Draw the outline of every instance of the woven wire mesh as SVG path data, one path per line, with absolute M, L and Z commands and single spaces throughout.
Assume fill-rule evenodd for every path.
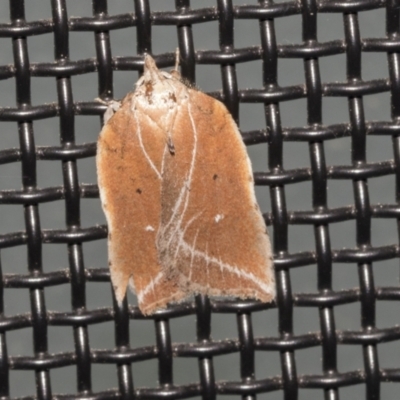
M 255 399 L 346 398 L 345 387 L 362 386 L 361 399 L 397 398 L 398 388 L 384 392 L 383 383 L 400 381 L 400 359 L 393 349 L 390 368 L 380 364 L 379 347 L 390 341 L 399 346 L 400 330 L 393 319 L 385 328 L 377 326 L 377 309 L 388 314 L 390 305 L 400 300 L 398 275 L 385 285 L 375 286 L 385 260 L 397 261 L 399 255 L 398 238 L 392 234 L 389 241 L 372 246 L 374 220 L 385 220 L 380 229 L 385 230 L 391 220 L 398 227 L 400 191 L 400 148 L 398 119 L 400 114 L 399 4 L 394 0 L 322 1 L 309 0 L 280 2 L 261 0 L 250 6 L 228 0 L 217 0 L 209 7 L 190 0 L 176 0 L 169 11 L 154 11 L 154 1 L 142 0 L 130 1 L 131 13 L 109 13 L 108 6 L 118 7 L 119 2 L 93 1 L 91 16 L 69 16 L 72 3 L 65 0 L 38 1 L 38 19 L 26 18 L 24 0 L 9 0 L 9 20 L 0 25 L 0 40 L 11 42 L 13 62 L 0 65 L 0 82 L 12 82 L 16 104 L 5 98 L 0 109 L 0 144 L 9 130 L 20 141 L 17 147 L 0 146 L 0 162 L 4 177 L 10 164 L 22 169 L 22 190 L 18 188 L 21 176 L 10 175 L 11 186 L 0 190 L 0 213 L 3 221 L 0 239 L 2 262 L 12 247 L 18 249 L 9 269 L 0 266 L 0 399 L 16 398 L 28 375 L 35 377 L 36 392 L 24 393 L 25 398 L 133 399 L 180 398 L 213 399 L 217 397 Z M 79 162 L 86 159 L 94 165 L 96 142 L 82 143 L 76 124 L 78 118 L 101 117 L 106 107 L 97 101 L 75 101 L 73 78 L 93 73 L 98 77 L 98 96 L 106 100 L 114 98 L 113 83 L 116 71 L 142 71 L 144 52 L 153 53 L 160 68 L 174 65 L 174 47 L 158 53 L 152 51 L 152 29 L 174 27 L 181 56 L 181 74 L 194 83 L 200 65 L 212 65 L 214 73 L 221 70 L 222 90 L 211 93 L 225 103 L 236 120 L 243 104 L 262 105 L 266 123 L 262 129 L 241 131 L 249 148 L 265 145 L 268 167 L 262 172 L 255 171 L 255 184 L 269 188 L 270 208 L 264 213 L 272 237 L 278 293 L 275 304 L 261 304 L 253 301 L 211 300 L 200 296 L 146 318 L 125 301 L 121 308 L 114 302 L 102 307 L 90 307 L 86 297 L 91 282 L 111 300 L 108 269 L 86 266 L 85 247 L 96 241 L 105 247 L 106 225 L 84 226 L 81 221 L 89 209 L 82 206 L 86 198 L 99 203 L 96 182 L 83 183 L 84 166 L 78 171 Z M 363 38 L 360 33 L 359 16 L 368 10 L 386 12 L 383 37 Z M 390 95 L 391 117 L 372 122 L 365 117 L 365 96 L 376 98 L 381 92 Z M 342 39 L 318 41 L 317 21 L 325 12 L 341 16 Z M 298 15 L 302 20 L 302 36 L 297 43 L 278 43 L 275 30 L 283 19 Z M 96 57 L 71 60 L 69 39 L 76 31 L 94 38 Z M 195 26 L 212 22 L 218 25 L 219 50 L 195 48 Z M 296 141 L 309 147 L 309 167 L 284 168 L 285 145 Z M 257 24 L 260 45 L 235 47 L 234 26 L 241 19 Z M 286 128 L 280 121 L 284 105 L 301 98 L 306 101 L 305 123 Z M 236 68 L 258 60 L 262 65 L 259 88 L 240 89 Z M 321 79 L 320 62 L 338 54 L 346 67 L 346 78 L 340 83 Z M 112 33 L 122 29 L 136 35 L 136 54 L 113 56 Z M 35 105 L 31 90 L 35 78 L 49 78 L 57 93 L 57 101 Z M 284 59 L 303 61 L 304 83 L 291 85 L 289 75 L 278 82 L 278 62 Z M 347 137 L 352 160 L 347 164 L 331 165 L 325 160 L 326 147 Z M 290 230 L 296 225 L 311 227 L 313 245 L 306 251 L 289 251 Z M 114 323 L 114 343 L 108 349 L 94 349 L 89 330 L 107 322 Z M 370 51 L 386 59 L 388 70 L 378 70 L 380 79 L 362 79 L 362 57 Z M 30 41 L 50 35 L 54 41 L 54 59 L 31 62 Z M 349 205 L 328 207 L 328 188 L 337 180 L 352 183 Z M 322 104 L 334 96 L 344 101 L 350 119 L 325 123 Z M 392 140 L 391 158 L 367 162 L 368 137 Z M 290 187 L 306 182 L 312 194 L 306 211 L 290 210 Z M 93 375 L 97 365 L 113 366 L 118 387 L 96 391 Z M 55 370 L 73 366 L 77 384 L 60 395 L 54 388 Z M 311 332 L 295 333 L 295 311 L 304 308 L 313 309 L 317 328 Z M 358 304 L 359 329 L 338 329 L 335 324 L 346 305 Z M 358 348 L 363 354 L 360 368 L 342 368 L 337 360 L 341 347 Z M 199 363 L 191 373 L 191 383 L 177 384 L 173 372 L 177 362 L 186 357 Z M 51 203 L 63 204 L 65 214 L 64 228 L 42 228 Z M 321 358 L 318 371 L 306 373 L 299 366 L 299 354 L 306 349 L 318 349 Z M 219 379 L 218 358 L 236 353 L 239 377 Z M 214 339 L 212 330 L 217 320 L 225 315 L 235 316 L 237 326 L 228 338 Z M 390 205 L 371 202 L 368 185 L 375 177 L 381 180 L 380 192 L 397 190 Z M 353 287 L 334 287 L 333 276 L 341 266 L 358 270 L 358 280 Z M 134 368 L 149 359 L 158 362 L 148 388 L 138 385 Z M 349 228 L 343 221 L 354 224 L 354 245 L 341 248 L 332 247 L 331 232 L 339 225 L 339 236 Z M 300 276 L 311 265 L 316 285 L 308 294 L 294 291 L 293 273 Z M 155 324 L 155 343 L 137 347 L 131 340 L 149 321 Z M 52 352 L 49 343 L 49 331 L 56 326 L 59 342 L 73 334 L 73 350 Z M 31 354 L 20 353 L 22 347 L 9 349 L 14 337 L 27 328 L 33 336 Z M 41 121 L 54 118 L 58 124 L 49 141 L 39 145 Z M 175 323 L 181 329 L 197 328 L 194 340 L 178 343 L 171 336 Z M 48 246 L 58 249 L 61 268 L 48 269 L 43 255 Z M 30 312 L 12 313 L 12 303 L 29 294 Z M 54 311 L 57 295 L 70 289 L 70 303 L 61 311 Z M 276 324 L 254 334 L 254 319 L 272 322 L 270 314 L 276 312 Z M 24 228 L 9 232 L 10 222 L 23 210 Z M 49 186 L 57 164 L 62 166 L 62 184 Z M 42 161 L 46 161 L 46 185 L 38 185 L 38 172 Z M 192 327 L 177 321 L 190 315 Z M 39 16 L 43 9 L 52 10 L 49 18 Z M 266 364 L 277 366 L 276 374 L 270 374 Z M 22 267 L 17 256 L 28 253 Z M 45 300 L 53 288 L 52 302 Z

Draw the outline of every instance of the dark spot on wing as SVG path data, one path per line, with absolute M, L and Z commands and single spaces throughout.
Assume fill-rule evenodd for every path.
M 168 136 L 167 142 L 168 148 L 171 155 L 174 155 L 175 153 L 175 147 L 173 142 L 171 138 L 169 137 Z
M 136 193 L 141 194 L 142 192 L 142 191 L 139 187 L 137 190 L 136 188 Z
M 213 175 L 213 180 L 216 180 L 218 177 L 218 175 L 216 174 Z

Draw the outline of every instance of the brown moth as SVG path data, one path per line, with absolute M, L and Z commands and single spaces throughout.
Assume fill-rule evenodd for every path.
M 106 122 L 98 139 L 97 167 L 101 201 L 107 220 L 109 232 L 108 241 L 109 264 L 117 301 L 122 303 L 128 284 L 137 295 L 140 309 L 144 314 L 150 314 L 172 302 L 180 301 L 194 294 L 254 298 L 267 303 L 275 298 L 275 286 L 270 243 L 265 224 L 255 198 L 251 165 L 237 126 L 224 105 L 213 98 L 184 84 L 177 70 L 170 73 L 159 70 L 151 56 L 145 55 L 144 75 L 137 82 L 135 91 L 128 94 L 120 104 L 113 102 L 114 115 L 108 110 L 105 116 Z

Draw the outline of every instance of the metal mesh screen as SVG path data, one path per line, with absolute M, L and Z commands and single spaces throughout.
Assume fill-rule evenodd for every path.
M 324 1 L 307 0 L 280 2 L 261 0 L 250 5 L 233 0 L 164 2 L 161 11 L 159 2 L 147 0 L 81 2 L 92 14 L 80 15 L 76 2 L 64 0 L 12 0 L 1 6 L 0 43 L 0 175 L 1 254 L 0 277 L 0 398 L 129 399 L 187 398 L 302 399 L 398 399 L 400 375 L 399 329 L 398 232 L 400 185 L 400 27 L 398 2 L 392 0 Z M 114 98 L 113 84 L 119 71 L 142 71 L 143 53 L 153 52 L 159 67 L 174 66 L 174 44 L 155 49 L 153 32 L 158 29 L 161 36 L 171 28 L 181 54 L 182 76 L 195 83 L 200 66 L 210 66 L 206 75 L 213 95 L 223 101 L 237 120 L 243 107 L 250 116 L 261 110 L 265 122 L 258 129 L 247 129 L 240 125 L 244 140 L 266 162 L 263 170 L 255 169 L 255 183 L 270 190 L 258 193 L 273 243 L 278 294 L 276 304 L 265 305 L 250 301 L 216 300 L 200 297 L 157 313 L 153 318 L 144 318 L 135 306 L 125 302 L 121 309 L 112 300 L 105 251 L 106 226 L 100 211 L 87 223 L 94 202 L 99 210 L 98 192 L 93 172 L 96 139 L 105 107 L 93 99 L 98 96 L 106 100 Z M 253 42 L 239 47 L 233 30 L 242 21 L 251 23 L 258 35 Z M 203 34 L 196 27 L 216 26 L 219 48 L 198 47 L 195 40 Z M 292 17 L 298 17 L 301 36 L 279 42 L 277 32 Z M 337 37 L 324 41 L 325 27 L 317 24 L 327 15 L 335 17 Z M 94 55 L 84 48 L 71 57 L 72 43 L 84 37 L 94 45 Z M 126 31 L 128 40 L 119 42 L 124 54 L 114 54 L 113 33 Z M 372 37 L 363 37 L 358 20 L 368 11 Z M 301 80 L 293 85 L 291 73 L 284 74 L 284 60 L 297 68 Z M 380 104 L 387 98 L 386 116 L 369 113 L 374 101 Z M 362 67 L 369 54 L 377 56 L 370 70 L 371 80 L 362 74 Z M 50 89 L 57 97 L 38 104 L 34 95 Z M 121 95 L 130 90 L 135 79 L 124 74 Z M 249 75 L 257 76 L 258 86 L 243 88 Z M 96 339 L 108 322 L 107 343 Z M 307 150 L 300 164 L 294 144 Z M 102 247 L 100 263 L 88 261 Z M 195 362 L 182 366 L 173 374 L 182 359 Z M 218 323 L 226 326 L 219 335 L 214 332 Z M 110 366 L 101 376 L 96 371 L 99 366 Z M 335 82 L 338 69 L 343 69 L 343 79 Z M 219 73 L 222 88 L 212 84 Z M 295 117 L 288 126 L 284 122 L 292 112 Z M 255 61 L 259 67 L 257 74 L 250 68 Z M 139 336 L 150 336 L 139 343 L 134 340 Z M 141 365 L 154 360 L 153 369 Z M 96 123 L 85 125 L 88 118 L 96 118 Z M 184 370 L 187 381 L 178 382 Z M 332 190 L 338 201 L 329 201 Z M 146 370 L 144 384 L 138 377 Z M 108 375 L 116 377 L 108 387 Z M 290 246 L 294 231 L 296 247 Z M 231 355 L 225 364 L 218 359 Z M 300 314 L 305 308 L 313 314 Z M 193 337 L 184 333 L 193 330 Z

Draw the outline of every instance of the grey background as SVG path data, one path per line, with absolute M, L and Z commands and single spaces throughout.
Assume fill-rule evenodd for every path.
M 363 37 L 385 37 L 385 9 L 359 13 L 360 32 Z M 70 58 L 74 60 L 96 57 L 93 32 L 70 32 Z M 41 229 L 65 229 L 65 207 L 63 201 L 40 204 Z M 385 93 L 364 97 L 365 120 L 390 120 L 390 94 Z M 395 203 L 394 175 L 368 180 L 371 203 Z M 301 15 L 275 20 L 277 43 L 301 43 Z M 285 186 L 288 210 L 311 210 L 311 182 Z M 319 14 L 318 35 L 320 42 L 344 38 L 342 15 L 338 14 Z M 71 77 L 74 101 L 91 101 L 98 96 L 96 73 Z M 53 34 L 28 38 L 30 62 L 54 61 Z M 346 55 L 320 58 L 322 82 L 346 81 Z M 306 126 L 306 99 L 280 103 L 282 126 Z M 111 31 L 112 55 L 136 55 L 136 28 Z M 325 142 L 327 165 L 351 164 L 351 139 L 345 138 Z M 16 205 L 0 205 L 0 234 L 24 230 L 23 208 Z M 317 291 L 316 265 L 294 269 L 290 271 L 293 293 Z M 235 25 L 235 47 L 241 48 L 260 44 L 259 24 L 254 21 L 236 20 Z M 15 247 L 0 251 L 3 273 L 27 273 L 26 248 Z M 55 79 L 33 77 L 31 81 L 33 106 L 57 101 Z M 195 49 L 218 49 L 218 21 L 193 26 Z M 280 85 L 303 84 L 305 80 L 302 60 L 280 59 L 278 72 Z M 59 123 L 57 118 L 33 122 L 36 145 L 59 145 Z M 286 143 L 284 147 L 284 167 L 288 169 L 310 166 L 308 143 Z M 173 52 L 177 45 L 176 27 L 154 26 L 152 31 L 153 53 Z M 363 79 L 388 78 L 388 69 L 386 54 L 363 53 Z M 9 356 L 32 355 L 32 329 L 20 329 L 7 334 Z M 376 246 L 398 243 L 395 220 L 372 220 L 372 244 Z M 355 246 L 355 220 L 330 225 L 332 249 Z M 239 353 L 214 358 L 216 380 L 240 380 Z M 263 108 L 260 104 L 241 104 L 240 109 L 240 128 L 244 131 L 266 127 Z M 114 347 L 114 324 L 110 322 L 89 326 L 90 344 L 93 349 L 109 349 Z M 315 249 L 313 228 L 309 226 L 289 226 L 289 243 L 291 252 Z M 67 245 L 43 244 L 45 272 L 68 268 Z M 296 351 L 297 374 L 321 373 L 321 347 Z M 349 120 L 347 100 L 341 98 L 324 98 L 323 103 L 324 124 L 345 122 Z M 75 366 L 51 370 L 53 393 L 76 393 L 76 375 Z M 47 309 L 53 311 L 71 311 L 70 285 L 62 285 L 45 289 Z M 5 289 L 5 308 L 7 316 L 30 312 L 29 290 Z M 94 392 L 118 387 L 116 366 L 93 364 L 92 371 Z M 256 378 L 260 379 L 281 374 L 279 353 L 274 352 L 256 352 Z M 296 334 L 319 331 L 318 310 L 313 308 L 294 308 L 294 330 Z M 95 142 L 101 127 L 99 117 L 76 116 L 76 143 Z M 329 181 L 329 207 L 336 207 L 354 204 L 352 184 L 348 181 Z M 38 184 L 41 188 L 62 185 L 61 163 L 54 161 L 38 161 Z M 239 89 L 261 87 L 261 60 L 237 65 Z M 361 346 L 338 346 L 338 367 L 341 372 L 364 368 Z M 336 329 L 360 329 L 360 303 L 335 307 Z M 157 383 L 157 360 L 132 364 L 135 387 L 155 387 Z M 86 268 L 107 268 L 106 240 L 83 243 Z M 34 373 L 29 371 L 11 371 L 11 395 L 15 397 L 36 394 Z M 87 308 L 92 309 L 111 306 L 111 285 L 101 283 L 87 283 Z M 392 286 L 399 281 L 399 266 L 397 260 L 374 263 L 375 286 Z M 131 321 L 131 344 L 133 348 L 156 343 L 153 321 Z M 277 310 L 253 313 L 254 336 L 277 336 Z M 335 264 L 333 272 L 334 290 L 359 286 L 356 264 Z M 74 351 L 72 328 L 49 327 L 49 352 Z M 197 86 L 205 92 L 221 89 L 220 67 L 199 65 L 196 70 Z M 174 359 L 174 380 L 176 384 L 195 382 L 199 380 L 197 359 L 179 359 Z M 172 342 L 196 341 L 195 316 L 171 320 Z M 213 339 L 237 338 L 237 328 L 235 315 L 213 315 L 212 334 Z M 382 137 L 368 137 L 368 162 L 393 159 L 391 138 Z M 82 199 L 82 227 L 106 223 L 98 199 Z M 377 302 L 377 327 L 382 328 L 398 324 L 400 316 L 397 302 Z M 17 163 L 0 166 L 0 189 L 21 189 L 21 165 Z M 398 341 L 378 345 L 380 368 L 399 367 L 400 349 Z M 31 21 L 51 18 L 50 0 L 26 0 L 26 20 Z M 114 72 L 114 98 L 122 98 L 138 79 L 137 72 Z M 17 124 L 1 122 L 0 127 L 0 149 L 19 147 Z M 248 147 L 254 171 L 266 171 L 268 167 L 267 144 Z M 77 160 L 80 183 L 96 183 L 95 159 Z M 0 81 L 0 107 L 15 106 L 15 80 Z M 67 0 L 68 16 L 92 16 L 91 0 Z M 134 11 L 133 0 L 109 0 L 109 15 Z M 0 65 L 13 64 L 12 40 L 0 38 Z M 365 385 L 359 385 L 340 389 L 340 399 L 365 398 Z M 398 399 L 399 384 L 382 383 L 382 399 Z M 255 188 L 262 211 L 270 210 L 269 188 Z M 155 0 L 150 2 L 152 11 L 174 10 L 174 0 Z M 323 390 L 299 390 L 299 399 L 323 399 Z M 9 23 L 8 1 L 0 1 L 0 23 Z M 217 2 L 210 0 L 192 1 L 192 8 L 215 6 Z M 258 396 L 259 399 L 283 399 L 283 393 L 278 391 Z M 235 4 L 254 4 L 258 2 L 235 0 Z M 135 296 L 129 294 L 130 304 L 136 304 Z

